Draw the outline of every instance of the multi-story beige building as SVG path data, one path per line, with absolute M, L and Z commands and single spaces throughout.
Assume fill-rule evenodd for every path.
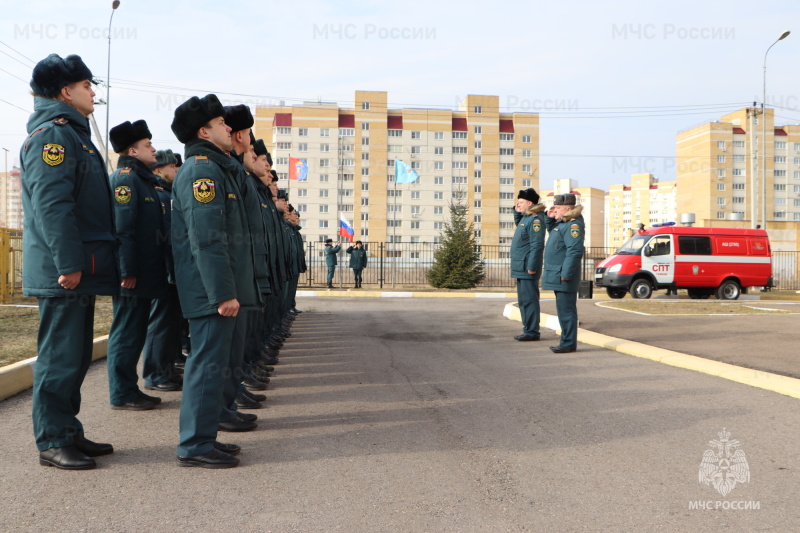
M 800 238 L 798 230 L 800 219 L 800 125 L 775 126 L 773 109 L 744 108 L 724 116 L 717 122 L 706 123 L 681 132 L 677 137 L 677 161 L 678 213 L 695 213 L 697 225 L 705 226 L 766 227 L 770 235 L 773 249 L 798 249 Z M 766 131 L 766 150 L 763 148 Z
M 577 180 L 565 178 L 554 180 L 552 189 L 539 191 L 543 203 L 549 207 L 553 205 L 553 195 L 569 193 L 575 194 L 579 204 L 585 206 L 582 213 L 586 230 L 585 247 L 605 247 L 605 191 L 589 187 L 579 187 Z
M 15 229 L 22 229 L 23 225 L 23 218 L 20 171 L 18 167 L 14 167 L 7 173 L 0 173 L 0 227 Z
M 255 135 L 267 144 L 283 187 L 289 189 L 291 203 L 301 212 L 306 240 L 320 240 L 337 235 L 340 212 L 353 224 L 356 238 L 376 242 L 437 242 L 445 221 L 449 220 L 449 203 L 456 201 L 467 205 L 479 244 L 490 245 L 509 242 L 514 232 L 513 208 L 518 190 L 530 186 L 538 188 L 539 116 L 535 113 L 500 113 L 498 96 L 467 95 L 457 110 L 404 108 L 389 109 L 387 92 L 357 90 L 353 108 L 340 108 L 336 103 L 312 102 L 289 106 L 261 106 L 256 108 Z M 394 158 L 412 166 L 419 174 L 419 180 L 409 184 L 395 184 Z M 306 182 L 288 180 L 289 157 L 305 159 L 309 168 Z
M 652 224 L 672 221 L 677 222 L 677 210 L 678 194 L 676 182 L 659 182 L 657 178 L 650 173 L 632 175 L 630 184 L 619 184 L 611 185 L 605 200 L 605 208 L 606 246 L 616 248 L 625 243 L 638 229 L 640 223 L 649 228 Z

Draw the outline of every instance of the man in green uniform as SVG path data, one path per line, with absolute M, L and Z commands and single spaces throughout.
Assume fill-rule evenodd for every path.
M 576 204 L 576 195 L 570 193 L 554 196 L 554 204 L 547 212 L 546 222 L 549 234 L 545 249 L 544 260 L 544 274 L 542 280 L 542 289 L 555 291 L 557 314 L 562 332 L 559 346 L 549 347 L 554 353 L 568 353 L 577 351 L 577 331 L 578 327 L 577 298 L 579 288 L 585 236 L 584 221 L 581 215 L 583 207 Z
M 353 269 L 355 281 L 355 288 L 361 288 L 362 278 L 362 272 L 365 267 L 366 269 L 367 261 L 367 253 L 363 246 L 362 241 L 357 240 L 354 246 L 351 246 L 346 249 L 346 253 L 350 254 L 349 267 Z
M 38 334 L 38 356 L 34 371 L 32 419 L 40 464 L 70 470 L 92 469 L 97 465 L 93 457 L 113 453 L 113 446 L 86 440 L 83 426 L 77 417 L 81 406 L 80 389 L 91 362 L 95 300 L 96 295 L 116 295 L 119 285 L 111 191 L 104 163 L 91 141 L 88 117 L 94 110 L 93 75 L 78 55 L 71 55 L 63 59 L 54 53 L 35 65 L 30 85 L 34 96 L 34 109 L 27 126 L 28 136 L 20 152 L 24 222 L 23 245 L 23 294 L 38 298 L 40 320 Z
M 161 240 L 165 242 L 166 273 L 167 289 L 165 295 L 152 301 L 149 317 L 146 342 L 143 351 L 143 378 L 147 389 L 164 391 L 181 390 L 182 380 L 174 365 L 181 360 L 181 336 L 182 316 L 175 278 L 170 235 L 171 225 L 172 184 L 177 173 L 177 158 L 171 149 L 156 151 L 156 163 L 150 167 L 157 178 L 155 187 L 161 206 L 164 224 L 164 232 Z
M 511 245 L 511 277 L 517 279 L 518 304 L 522 318 L 523 333 L 514 337 L 519 341 L 539 341 L 540 335 L 539 280 L 541 275 L 546 228 L 544 216 L 545 205 L 539 203 L 539 194 L 532 188 L 519 191 L 514 214 L 523 214 L 522 218 L 518 221 Z
M 120 270 L 122 277 L 120 295 L 114 299 L 114 316 L 109 333 L 107 364 L 111 407 L 115 410 L 150 410 L 161 402 L 160 398 L 144 394 L 138 387 L 137 364 L 145 344 L 152 300 L 165 296 L 167 291 L 166 248 L 162 206 L 156 190 L 157 178 L 149 168 L 156 160 L 151 134 L 145 120 L 125 122 L 110 129 L 110 140 L 113 148 L 120 156 L 117 170 L 109 177 L 114 194 L 114 208 L 117 233 L 120 244 Z M 177 390 L 177 387 L 167 388 L 162 386 L 161 390 Z M 146 367 L 154 366 L 155 362 L 145 362 Z
M 232 149 L 231 128 L 225 124 L 223 107 L 214 94 L 201 98 L 193 97 L 176 108 L 171 128 L 179 141 L 185 144 L 186 160 L 180 169 L 173 185 L 172 239 L 176 278 L 183 314 L 190 322 L 192 352 L 185 365 L 182 403 L 180 413 L 180 441 L 177 451 L 180 466 L 198 466 L 208 468 L 224 468 L 237 466 L 239 446 L 218 443 L 216 439 L 223 403 L 223 390 L 229 371 L 231 353 L 241 349 L 245 333 L 245 321 L 236 319 L 241 311 L 258 309 L 258 298 L 254 270 L 254 253 L 238 175 L 240 165 L 228 153 Z
M 329 238 L 325 242 L 325 246 L 324 250 L 325 254 L 325 259 L 327 267 L 327 288 L 333 288 L 333 280 L 338 260 L 337 255 L 341 249 L 340 245 L 333 246 L 333 240 Z
M 292 231 L 290 235 L 294 240 L 295 246 L 295 258 L 298 275 L 293 278 L 289 287 L 290 294 L 288 300 L 289 304 L 287 314 L 293 320 L 297 313 L 296 308 L 296 295 L 299 279 L 299 274 L 305 273 L 307 269 L 304 252 L 304 244 L 300 231 L 302 228 L 300 224 L 300 213 L 290 204 L 288 204 L 286 218 Z

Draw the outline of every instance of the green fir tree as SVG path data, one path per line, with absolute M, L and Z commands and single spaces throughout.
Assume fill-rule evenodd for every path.
M 450 223 L 445 222 L 440 246 L 434 256 L 434 263 L 427 275 L 429 283 L 435 288 L 458 289 L 468 289 L 476 287 L 484 278 L 484 265 L 476 246 L 473 224 L 467 222 L 467 208 L 462 204 L 455 204 L 451 203 L 449 208 L 450 212 Z

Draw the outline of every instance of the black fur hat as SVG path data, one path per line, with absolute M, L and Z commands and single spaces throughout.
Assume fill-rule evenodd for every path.
M 38 62 L 33 70 L 30 86 L 34 94 L 49 98 L 57 96 L 62 88 L 72 83 L 89 79 L 94 83 L 93 75 L 79 55 L 70 55 L 63 59 L 58 54 L 50 54 L 48 57 Z
M 534 204 L 538 204 L 540 199 L 539 194 L 532 188 L 527 188 L 529 189 L 520 190 L 517 199 L 524 199 L 530 201 Z
M 572 206 L 576 205 L 576 195 L 571 193 L 565 193 L 567 194 L 556 195 L 554 198 L 554 205 L 563 205 Z
M 147 138 L 152 140 L 152 135 L 145 120 L 138 120 L 134 122 L 127 121 L 112 128 L 109 133 L 110 140 L 113 150 L 117 153 L 121 153 L 140 140 Z
M 278 181 L 278 176 L 277 172 L 273 169 L 271 169 L 270 172 L 272 174 L 272 178 L 273 182 Z
M 183 163 L 181 154 L 174 154 L 174 156 L 176 159 L 176 167 L 178 167 L 182 166 Z
M 286 189 L 278 189 L 277 194 L 277 199 L 284 199 L 288 201 L 288 193 Z
M 269 154 L 264 142 L 262 139 L 257 139 L 253 144 L 256 156 L 260 156 L 264 155 L 268 156 Z
M 254 125 L 254 119 L 248 105 L 240 104 L 242 105 L 230 106 L 224 106 L 225 113 L 224 116 L 226 124 L 232 129 L 232 133 L 250 128 Z
M 209 94 L 201 98 L 194 96 L 176 108 L 171 128 L 179 141 L 184 144 L 196 136 L 198 130 L 214 118 L 225 116 L 225 110 L 215 94 Z
M 155 155 L 156 159 L 156 163 L 150 166 L 151 170 L 171 164 L 177 164 L 178 159 L 171 149 L 167 149 L 165 150 L 158 150 Z

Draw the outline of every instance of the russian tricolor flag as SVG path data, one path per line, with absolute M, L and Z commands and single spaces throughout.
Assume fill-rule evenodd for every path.
M 354 230 L 351 224 L 347 220 L 344 215 L 340 213 L 339 232 L 339 236 L 346 238 L 349 242 L 353 242 Z

